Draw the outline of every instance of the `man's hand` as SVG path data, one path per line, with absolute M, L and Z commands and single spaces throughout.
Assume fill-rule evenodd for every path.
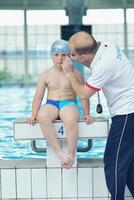
M 72 62 L 70 58 L 68 56 L 64 61 L 62 65 L 63 72 L 66 74 L 73 71 L 74 70 Z

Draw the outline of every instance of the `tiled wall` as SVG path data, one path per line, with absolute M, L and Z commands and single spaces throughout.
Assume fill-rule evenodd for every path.
M 110 199 L 108 193 L 105 182 L 103 167 L 102 161 L 97 162 L 91 161 L 82 162 L 78 163 L 78 168 L 73 168 L 69 170 L 60 168 L 46 168 L 45 161 L 28 161 L 0 161 L 0 200 L 13 200 L 17 199 L 23 200 L 25 199 L 30 200 L 34 199 L 35 200 L 77 200 L 106 200 Z M 133 199 L 127 191 L 126 198 L 127 200 L 131 200 Z

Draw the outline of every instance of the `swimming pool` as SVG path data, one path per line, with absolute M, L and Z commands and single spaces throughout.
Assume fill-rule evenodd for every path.
M 37 153 L 32 150 L 31 147 L 30 141 L 14 141 L 13 136 L 13 122 L 17 119 L 25 117 L 25 118 L 31 115 L 31 111 L 32 101 L 35 91 L 35 87 L 21 87 L 17 86 L 15 87 L 1 87 L 0 90 L 0 159 L 44 159 L 45 157 L 45 153 Z M 92 149 L 88 152 L 82 153 L 78 153 L 78 158 L 99 158 L 103 157 L 104 149 L 106 141 L 105 139 L 95 139 L 97 140 L 93 140 L 93 145 Z M 101 95 L 102 102 L 104 111 L 102 115 L 98 115 L 95 110 L 97 103 L 97 96 L 92 97 L 91 102 L 91 111 L 92 115 L 96 117 L 99 116 L 103 116 L 109 118 L 109 114 L 104 97 Z M 83 147 L 87 145 L 87 140 L 81 140 L 77 143 L 79 147 Z M 40 147 L 45 147 L 45 143 L 42 141 L 38 141 L 37 145 Z

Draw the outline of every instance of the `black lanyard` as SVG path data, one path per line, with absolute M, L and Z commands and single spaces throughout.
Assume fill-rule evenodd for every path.
M 98 99 L 98 103 L 96 107 L 96 111 L 99 115 L 100 114 L 103 112 L 102 104 L 101 106 L 100 100 L 100 96 L 98 91 L 97 93 Z

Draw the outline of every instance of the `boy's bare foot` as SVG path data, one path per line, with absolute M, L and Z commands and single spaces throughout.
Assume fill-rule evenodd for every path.
M 58 156 L 61 161 L 62 166 L 67 165 L 69 164 L 70 160 L 70 156 L 67 154 L 61 151 L 57 153 Z
M 64 168 L 68 169 L 72 168 L 72 167 L 74 163 L 74 158 L 68 155 L 69 160 L 68 163 L 64 163 L 63 166 Z

